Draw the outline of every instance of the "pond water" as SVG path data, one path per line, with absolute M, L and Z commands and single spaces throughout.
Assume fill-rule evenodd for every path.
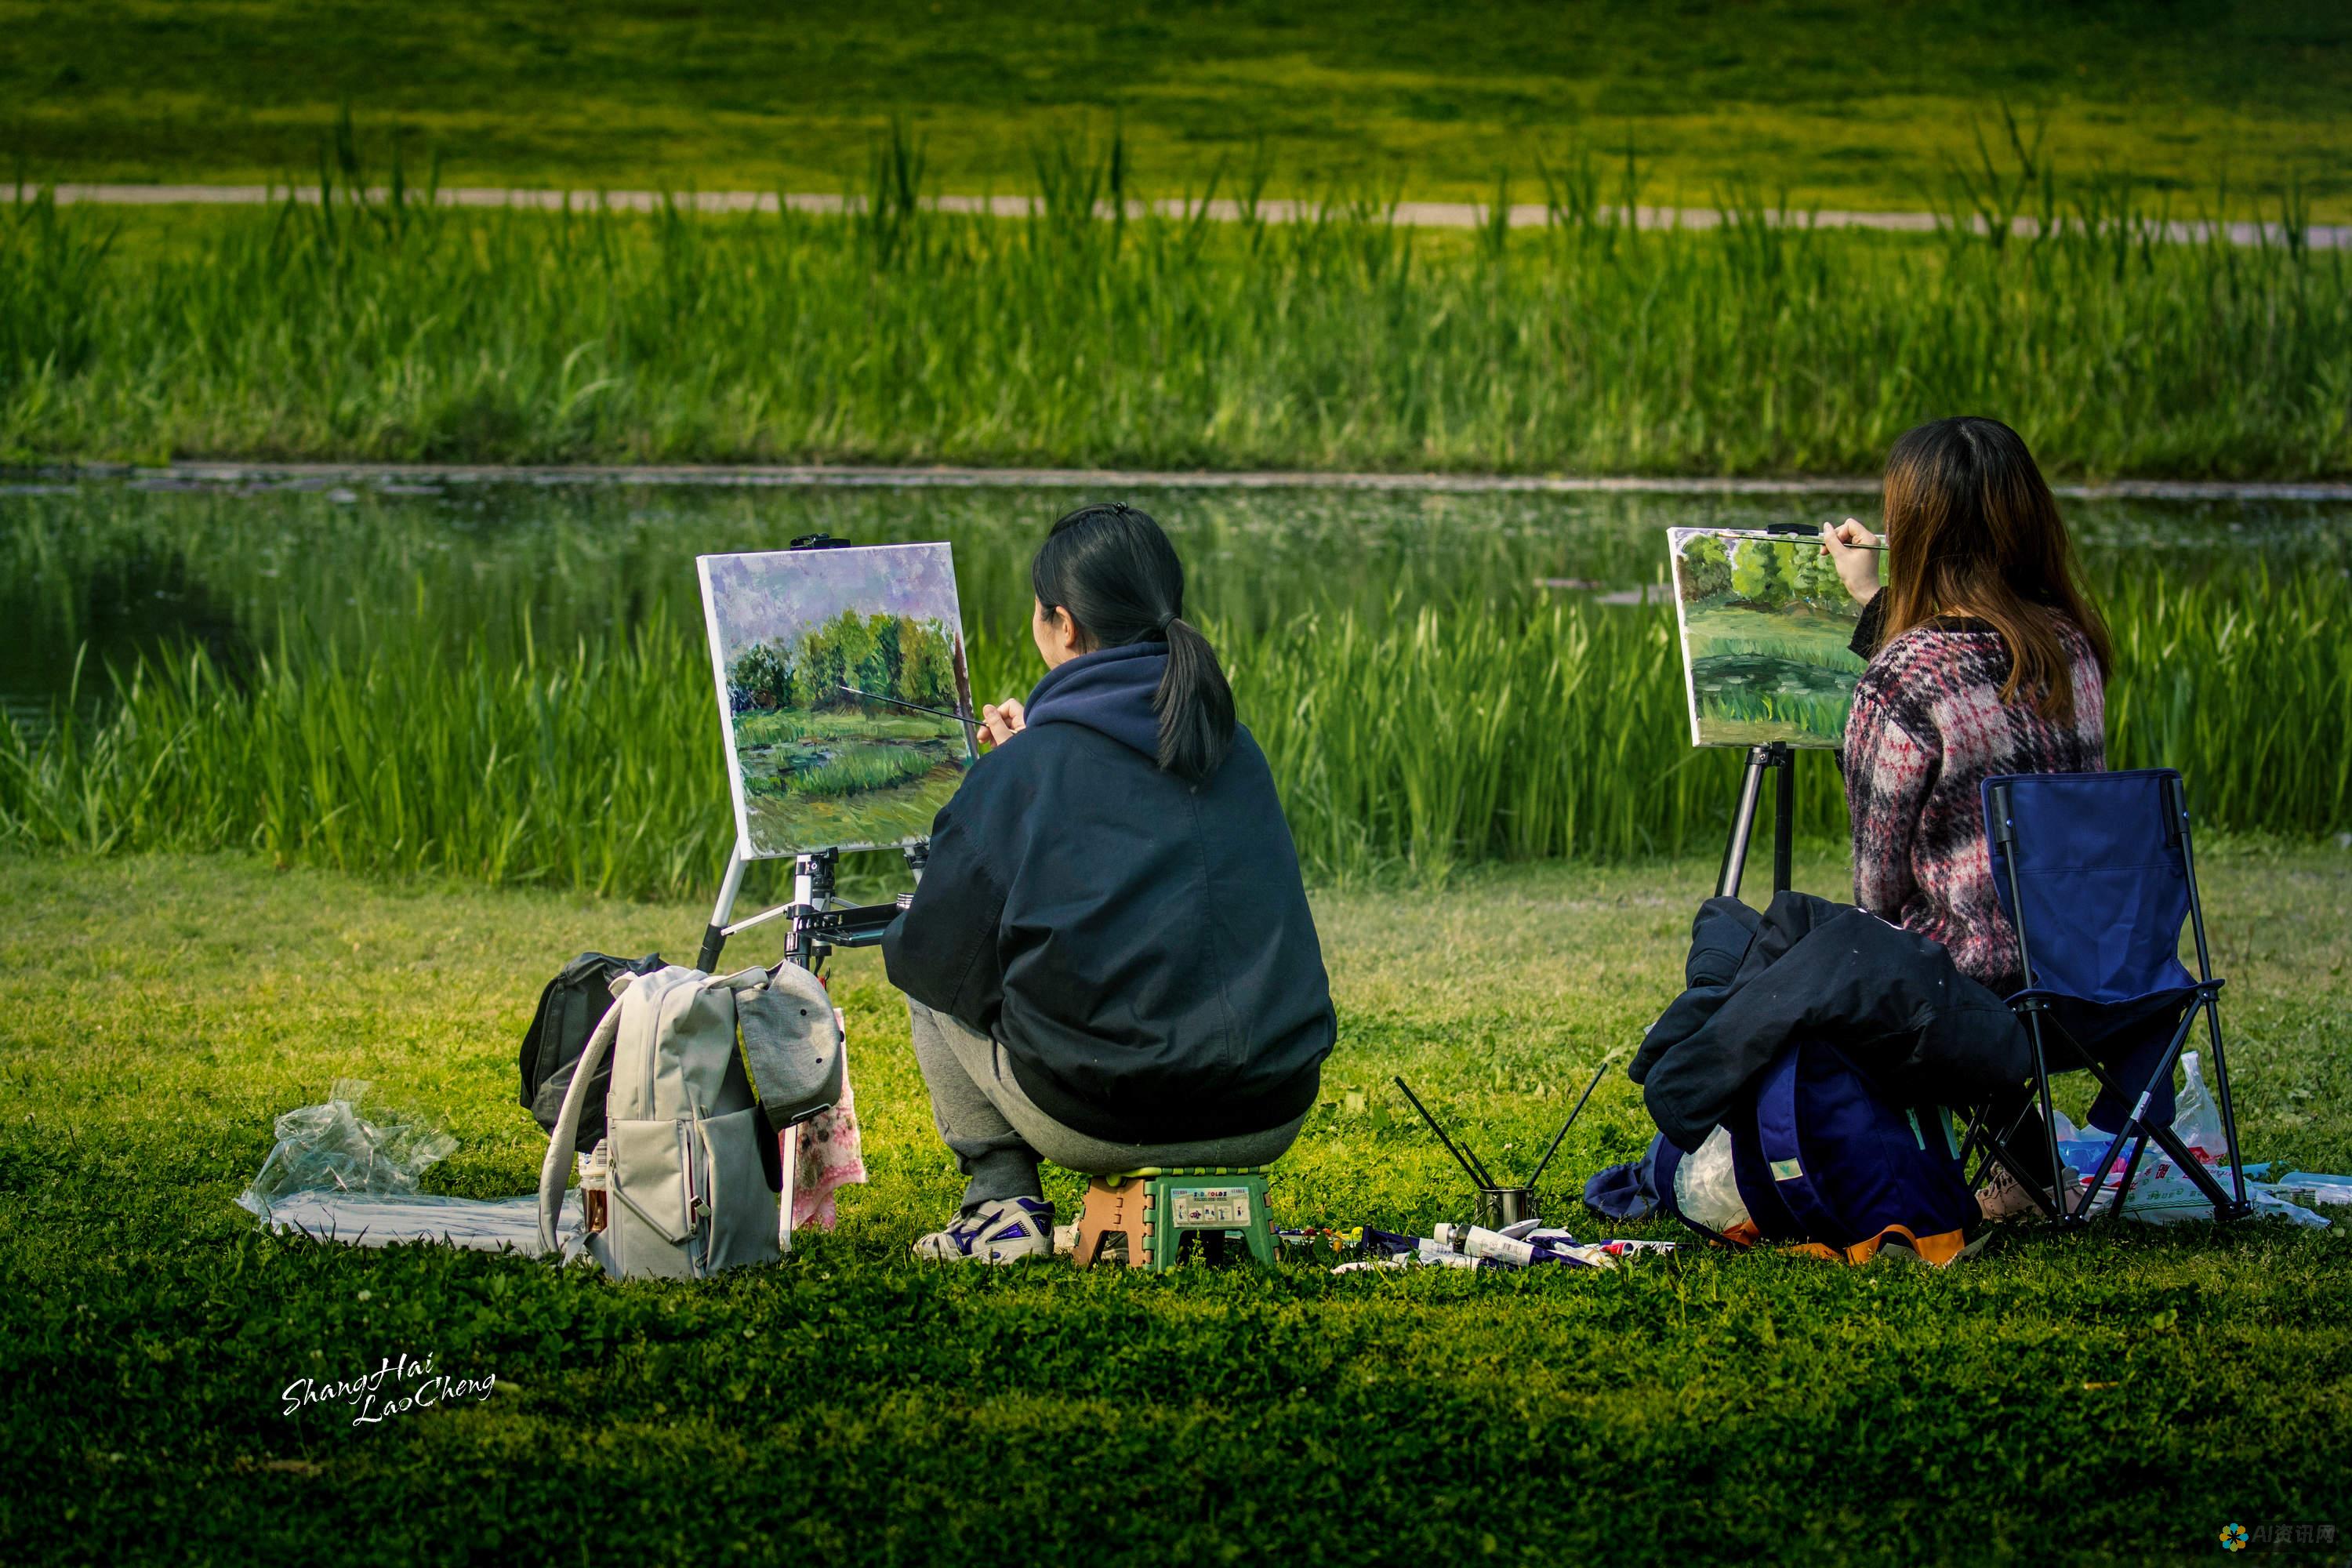
M 1028 615 L 1028 553 L 1055 517 L 1085 498 L 1070 489 L 922 488 L 899 489 L 578 483 L 164 480 L 0 483 L 0 696 L 16 717 L 37 722 L 72 681 L 78 658 L 92 668 L 193 642 L 235 666 L 315 638 L 424 637 L 505 646 L 597 637 L 659 616 L 691 636 L 699 621 L 695 554 L 778 548 L 814 531 L 870 543 L 944 539 L 954 544 L 964 619 L 976 637 L 1012 627 Z M 1874 497 L 1380 492 L 1132 489 L 1123 494 L 1165 524 L 1188 563 L 1192 614 L 1255 626 L 1339 605 L 1386 616 L 1437 600 L 1506 616 L 1550 595 L 1587 594 L 1635 604 L 1664 579 L 1664 528 L 1806 522 L 1873 511 Z M 2125 573 L 2341 572 L 2352 559 L 2352 507 L 2337 503 L 2074 500 L 2064 504 L 2095 581 Z

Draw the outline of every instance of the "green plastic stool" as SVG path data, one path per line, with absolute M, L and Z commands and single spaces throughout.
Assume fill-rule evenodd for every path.
M 1179 1263 L 1189 1237 L 1199 1237 L 1201 1252 L 1211 1264 L 1225 1261 L 1236 1238 L 1257 1263 L 1273 1266 L 1274 1246 L 1266 1203 L 1267 1167 L 1246 1168 L 1148 1168 L 1092 1177 L 1077 1229 L 1073 1257 L 1079 1268 L 1095 1266 L 1109 1236 L 1124 1236 L 1129 1266 L 1164 1272 Z

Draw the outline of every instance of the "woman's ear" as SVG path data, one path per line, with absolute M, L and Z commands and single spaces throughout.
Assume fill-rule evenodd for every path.
M 1064 606 L 1047 606 L 1040 601 L 1036 605 L 1033 624 L 1033 637 L 1048 668 L 1056 667 L 1084 651 L 1080 646 L 1080 635 L 1075 619 Z

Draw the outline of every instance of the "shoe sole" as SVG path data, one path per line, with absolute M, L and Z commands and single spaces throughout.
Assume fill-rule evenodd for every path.
M 1015 1263 L 1035 1258 L 1050 1258 L 1053 1254 L 1050 1248 L 1038 1247 L 1016 1248 L 991 1246 L 972 1252 L 925 1251 L 919 1247 L 912 1249 L 912 1254 L 918 1260 L 1001 1265 Z

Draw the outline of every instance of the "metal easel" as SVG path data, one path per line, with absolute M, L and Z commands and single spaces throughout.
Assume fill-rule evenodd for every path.
M 1789 890 L 1791 884 L 1794 802 L 1793 764 L 1796 750 L 1784 741 L 1751 745 L 1716 890 L 1717 896 L 1738 898 L 1760 803 L 1764 776 L 1768 770 L 1775 774 L 1773 806 L 1774 826 L 1773 893 Z
M 729 938 L 780 918 L 788 919 L 782 959 L 821 976 L 824 962 L 835 949 L 878 945 L 889 923 L 911 903 L 911 892 L 882 905 L 842 906 L 833 900 L 839 851 L 828 849 L 795 854 L 789 900 L 738 921 L 731 916 L 751 857 L 740 841 L 731 852 L 695 965 L 705 973 L 714 973 Z M 789 1253 L 799 1126 L 832 1107 L 820 1107 L 803 1115 L 781 1131 L 779 1152 L 781 1170 L 779 1248 Z M 850 541 L 822 533 L 793 538 L 789 548 L 795 551 L 847 547 Z M 928 857 L 927 839 L 905 847 L 904 857 L 918 883 Z

